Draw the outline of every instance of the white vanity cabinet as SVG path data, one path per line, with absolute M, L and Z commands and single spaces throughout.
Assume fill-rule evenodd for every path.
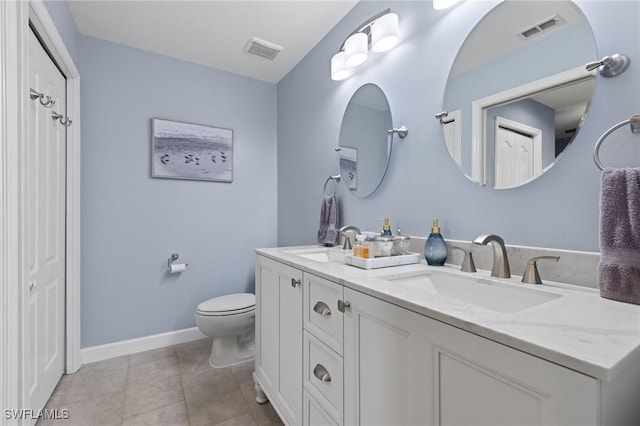
M 342 284 L 319 276 L 333 276 L 319 272 L 305 264 L 298 269 L 258 254 L 256 266 L 256 380 L 286 424 L 293 425 L 562 425 L 637 425 L 640 412 L 636 396 L 640 394 L 640 365 L 626 370 L 627 374 L 616 373 L 610 382 L 598 379 L 394 304 L 372 290 L 362 293 L 362 284 Z
M 351 307 L 345 311 L 344 326 L 344 424 L 353 425 L 593 425 L 598 424 L 599 404 L 599 386 L 597 380 L 448 325 L 351 289 L 344 288 L 344 297 Z
M 256 344 L 255 377 L 257 383 L 270 400 L 274 408 L 287 424 L 302 424 L 302 341 L 303 337 L 302 326 L 302 271 L 262 256 L 257 256 L 255 271 L 256 295 Z

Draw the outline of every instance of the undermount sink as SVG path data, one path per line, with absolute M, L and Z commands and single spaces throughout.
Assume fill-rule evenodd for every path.
M 388 281 L 413 287 L 418 286 L 427 286 L 440 296 L 483 308 L 503 313 L 515 313 L 553 300 L 562 296 L 556 293 L 531 287 L 526 284 L 511 282 L 506 282 L 474 276 L 467 276 L 451 273 L 436 271 L 428 271 L 428 272 L 399 275 L 386 278 Z
M 344 254 L 335 249 L 332 249 L 319 247 L 317 248 L 310 248 L 300 249 L 286 250 L 285 253 L 294 255 L 299 256 L 306 259 L 318 262 L 344 261 Z

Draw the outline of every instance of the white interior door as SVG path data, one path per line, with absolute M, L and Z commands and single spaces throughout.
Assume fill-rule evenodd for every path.
M 503 127 L 496 128 L 495 163 L 495 188 L 508 188 L 519 185 L 531 179 L 536 175 L 536 170 L 541 167 L 536 165 L 537 158 L 534 147 L 534 139 L 532 136 L 523 134 Z
M 66 140 L 66 128 L 59 119 L 55 120 L 52 116 L 56 113 L 66 117 L 66 79 L 55 65 L 34 34 L 30 30 L 29 55 L 29 87 L 44 95 L 44 99 L 36 98 L 31 101 L 28 110 L 28 132 L 26 142 L 21 154 L 24 173 L 23 192 L 23 220 L 21 230 L 24 243 L 22 251 L 25 278 L 22 293 L 22 318 L 23 388 L 24 402 L 28 408 L 37 409 L 43 408 L 63 373 L 65 358 L 65 260 Z M 55 103 L 47 105 L 47 95 Z

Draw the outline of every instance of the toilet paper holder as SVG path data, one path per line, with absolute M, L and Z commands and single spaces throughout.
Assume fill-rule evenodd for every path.
M 173 253 L 168 259 L 167 264 L 169 269 L 170 269 L 173 262 L 177 260 L 178 260 L 179 256 L 177 253 Z M 185 264 L 185 267 L 189 265 L 187 264 Z

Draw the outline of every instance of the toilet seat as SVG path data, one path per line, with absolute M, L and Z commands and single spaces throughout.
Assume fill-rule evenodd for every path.
M 236 315 L 256 310 L 255 309 L 255 295 L 251 293 L 236 293 L 213 298 L 201 303 L 197 307 L 197 314 L 204 316 L 223 316 Z

